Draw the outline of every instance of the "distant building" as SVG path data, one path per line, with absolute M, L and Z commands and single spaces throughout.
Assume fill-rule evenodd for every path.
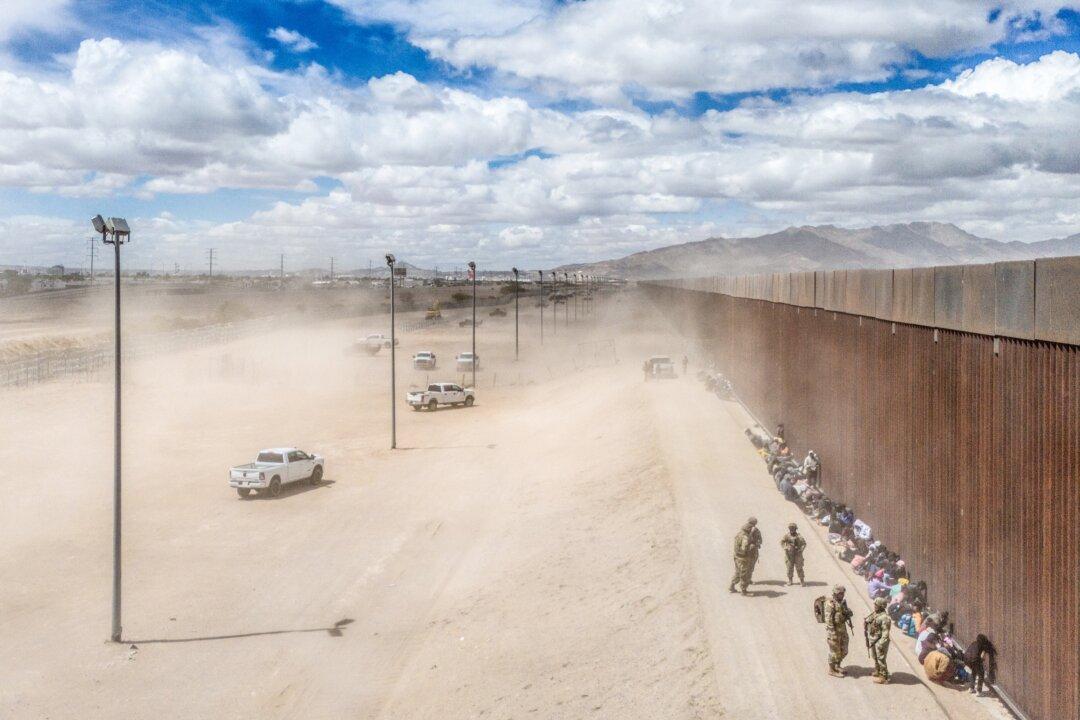
M 63 265 L 55 265 L 48 268 L 47 274 L 51 276 L 60 276 L 62 277 L 65 273 L 65 269 Z

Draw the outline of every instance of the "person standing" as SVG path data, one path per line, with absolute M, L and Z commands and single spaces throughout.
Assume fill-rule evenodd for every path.
M 888 603 L 887 598 L 876 598 L 874 602 L 875 612 L 864 618 L 864 631 L 867 643 L 868 652 L 875 665 L 873 677 L 874 682 L 880 684 L 887 684 L 890 678 L 887 665 L 887 656 L 890 643 L 890 637 L 891 621 L 886 610 Z
M 752 573 L 758 557 L 758 552 L 762 541 L 760 531 L 756 529 L 757 519 L 752 516 L 736 535 L 734 543 L 734 559 L 735 571 L 728 589 L 734 594 L 738 583 L 741 594 L 746 595 L 748 586 L 752 583 Z
M 789 532 L 781 539 L 780 543 L 785 555 L 785 560 L 789 587 L 794 584 L 793 577 L 797 573 L 801 585 L 805 586 L 804 567 L 804 551 L 807 545 L 805 538 L 798 533 L 798 529 L 796 523 L 790 523 L 788 527 Z
M 685 354 L 682 359 L 682 371 L 684 376 L 686 375 L 688 366 L 688 358 Z
M 847 655 L 849 643 L 848 626 L 853 616 L 845 601 L 845 587 L 837 585 L 833 587 L 832 596 L 824 603 L 824 620 L 826 628 L 827 642 L 829 648 L 828 673 L 835 677 L 846 677 L 846 672 L 841 668 L 841 663 Z

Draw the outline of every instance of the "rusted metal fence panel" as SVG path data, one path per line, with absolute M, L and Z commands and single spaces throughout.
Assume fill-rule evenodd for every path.
M 979 335 L 716 294 L 699 302 L 694 326 L 708 330 L 701 342 L 757 417 L 772 426 L 782 421 L 796 455 L 815 449 L 823 460 L 823 486 L 832 498 L 848 503 L 873 528 L 875 536 L 904 557 L 914 577 L 927 580 L 931 605 L 950 610 L 961 640 L 985 632 L 999 648 L 999 685 L 1032 720 L 1080 718 L 1080 436 L 1080 346 Z M 680 299 L 646 288 L 658 302 L 679 308 Z M 913 296 L 926 293 L 925 280 L 912 275 Z
M 1080 257 L 1036 259 L 1036 292 L 1035 337 L 1044 340 L 1080 344 Z

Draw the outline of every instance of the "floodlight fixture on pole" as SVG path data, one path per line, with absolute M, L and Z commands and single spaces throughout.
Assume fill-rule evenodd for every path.
M 391 449 L 396 449 L 396 340 L 395 327 L 396 323 L 395 310 L 395 284 L 394 279 L 396 259 L 393 254 L 388 253 L 384 256 L 390 272 L 390 322 L 391 380 L 390 391 L 391 413 Z
M 121 559 L 122 497 L 121 450 L 122 446 L 121 423 L 122 414 L 121 395 L 121 275 L 120 246 L 130 240 L 130 227 L 125 219 L 113 217 L 106 219 L 99 214 L 90 219 L 94 230 L 102 235 L 102 243 L 114 245 L 114 482 L 113 572 L 111 640 L 120 643 L 122 630 L 121 603 L 121 582 L 122 574 Z
M 513 266 L 512 271 L 514 275 L 514 282 L 515 286 L 514 290 L 515 294 L 515 360 L 519 360 L 519 272 L 517 268 Z
M 476 269 L 476 264 L 473 260 L 468 263 L 469 273 L 472 280 L 472 341 L 471 345 L 472 351 L 472 387 L 476 388 L 476 368 L 477 364 L 476 347 L 476 286 L 477 282 Z

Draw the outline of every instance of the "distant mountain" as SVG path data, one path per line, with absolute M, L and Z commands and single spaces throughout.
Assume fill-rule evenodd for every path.
M 619 259 L 589 264 L 567 265 L 557 269 L 634 279 L 782 272 L 823 269 L 921 266 L 983 263 L 1003 260 L 1070 255 L 1080 255 L 1080 235 L 1031 243 L 999 241 L 975 236 L 952 224 L 916 222 L 857 229 L 840 228 L 832 225 L 792 227 L 780 232 L 749 238 L 713 238 L 636 253 Z

